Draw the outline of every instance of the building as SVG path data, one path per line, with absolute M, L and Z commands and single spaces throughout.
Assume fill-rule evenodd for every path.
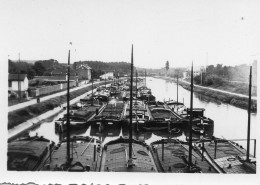
M 21 92 L 21 97 L 22 97 L 26 96 L 26 98 L 28 94 L 28 90 L 29 82 L 27 76 L 27 74 L 9 74 L 8 79 L 8 91 L 10 96 L 12 92 L 14 92 L 19 95 Z
M 79 80 L 91 80 L 91 69 L 93 69 L 86 64 L 78 64 L 80 65 L 76 65 L 76 71 L 79 78 Z
M 205 67 L 203 66 L 194 66 L 193 69 L 193 74 L 194 78 L 196 76 L 202 75 L 200 74 L 205 72 Z M 187 70 L 183 72 L 183 79 L 191 77 L 190 76 L 190 69 L 187 69 Z
M 104 74 L 99 77 L 104 80 L 105 79 L 112 79 L 114 77 L 114 73 L 112 72 L 108 72 Z

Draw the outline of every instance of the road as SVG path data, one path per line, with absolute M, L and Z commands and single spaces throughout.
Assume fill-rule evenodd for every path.
M 33 99 L 31 100 L 30 100 L 26 102 L 21 103 L 11 106 L 8 107 L 8 112 L 11 112 L 19 109 L 22 108 L 32 105 L 37 103 L 37 99 Z M 67 92 L 65 89 L 64 91 L 53 94 L 46 96 L 40 98 L 40 100 L 41 102 L 58 96 L 61 96 L 67 93 Z M 91 86 L 92 85 L 91 83 L 89 84 L 85 84 L 81 86 L 73 88 L 74 89 L 70 89 L 70 93 L 71 92 L 81 89 L 85 87 Z M 94 84 L 93 82 L 94 85 L 99 83 L 101 82 L 95 82 Z

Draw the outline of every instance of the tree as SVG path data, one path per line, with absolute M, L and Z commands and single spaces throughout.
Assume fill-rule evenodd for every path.
M 27 72 L 28 79 L 33 79 L 36 74 L 35 70 L 33 68 L 29 68 Z
M 37 62 L 36 61 L 33 67 L 33 68 L 35 71 L 37 76 L 42 76 L 46 70 L 46 68 L 41 64 L 43 63 Z
M 170 62 L 166 61 L 166 71 L 170 70 L 169 69 L 169 63 Z

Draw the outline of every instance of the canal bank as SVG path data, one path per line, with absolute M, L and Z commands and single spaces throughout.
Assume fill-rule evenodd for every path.
M 243 95 L 241 94 L 237 94 L 226 91 L 221 90 L 217 89 L 209 88 L 203 86 L 195 85 L 194 86 L 194 92 L 199 94 L 207 96 L 215 99 L 224 103 L 227 103 L 240 108 L 244 109 L 248 109 L 248 96 Z M 185 89 L 190 90 L 190 83 L 182 80 L 179 80 L 178 82 L 180 86 L 181 86 Z M 251 106 L 251 110 L 254 112 L 257 112 L 257 100 L 254 96 L 254 98 L 252 98 Z M 158 76 L 155 78 L 160 78 L 165 80 L 169 80 L 175 82 L 176 84 L 177 80 L 175 78 L 167 77 L 158 77 Z
M 66 95 L 62 95 L 39 103 L 34 105 L 33 105 L 14 111 L 8 113 L 8 140 L 11 138 L 16 137 L 16 135 L 24 132 L 31 129 L 40 124 L 50 117 L 55 115 L 63 110 L 63 107 L 66 107 Z M 70 93 L 71 104 L 78 102 L 78 101 L 86 96 L 91 93 L 91 86 L 89 86 Z M 99 83 L 94 85 L 104 85 L 104 81 Z M 94 87 L 95 89 L 96 91 L 96 87 Z

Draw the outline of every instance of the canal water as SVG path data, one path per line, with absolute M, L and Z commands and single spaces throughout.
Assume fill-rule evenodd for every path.
M 208 134 L 206 133 L 207 137 L 208 136 L 214 135 L 215 137 L 229 139 L 247 139 L 247 118 L 248 120 L 247 110 L 241 109 L 231 105 L 220 102 L 208 97 L 202 96 L 198 94 L 194 94 L 193 103 L 193 108 L 204 108 L 205 110 L 204 115 L 214 120 L 214 129 L 210 130 Z M 176 83 L 166 80 L 148 77 L 146 81 L 147 87 L 151 88 L 153 94 L 156 98 L 156 100 L 161 101 L 172 99 L 175 100 L 177 99 L 177 88 Z M 118 128 L 112 128 L 100 133 L 97 128 L 90 127 L 85 129 L 74 131 L 72 131 L 71 135 L 91 136 L 91 137 L 98 138 L 102 140 L 104 144 L 121 136 L 128 136 L 128 131 L 126 127 Z M 63 116 L 65 111 L 57 115 L 30 131 L 26 134 L 33 136 L 37 134 L 53 141 L 56 143 L 58 142 L 61 136 L 55 132 L 54 125 L 54 121 Z M 170 138 L 174 137 L 185 141 L 187 135 L 188 137 L 188 132 L 184 130 L 181 134 L 177 135 L 171 135 L 165 132 L 135 132 L 132 136 L 136 139 L 144 141 L 148 144 L 154 141 L 164 138 Z M 187 90 L 179 86 L 178 89 L 179 90 L 178 101 L 183 102 L 188 108 L 190 105 L 190 91 Z M 257 117 L 256 113 L 251 115 L 251 139 L 256 139 Z M 250 153 L 254 154 L 253 153 L 254 146 L 254 142 L 251 142 Z M 246 141 L 241 141 L 239 142 L 242 146 L 246 147 Z

